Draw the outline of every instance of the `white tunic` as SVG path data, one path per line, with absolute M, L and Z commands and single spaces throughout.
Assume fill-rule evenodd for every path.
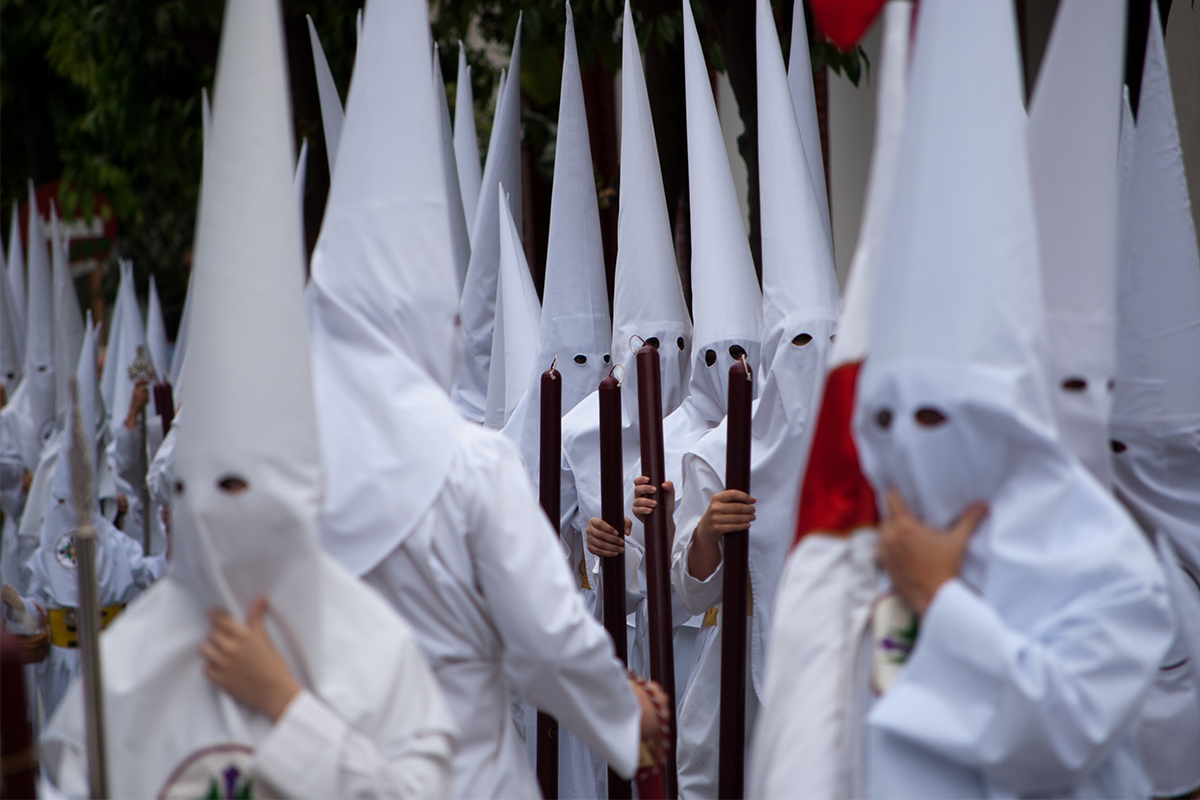
M 462 732 L 451 795 L 455 797 L 538 797 L 539 791 L 511 714 L 510 690 L 557 718 L 560 725 L 574 733 L 623 776 L 631 776 L 636 766 L 640 737 L 640 710 L 607 635 L 584 607 L 551 526 L 538 507 L 516 449 L 503 435 L 465 424 L 460 426 L 447 478 L 437 498 L 411 534 L 364 578 L 383 593 L 412 625 Z
M 318 676 L 311 682 L 295 664 L 279 637 L 272 637 L 304 688 L 273 726 L 265 717 L 238 704 L 204 678 L 198 647 L 207 635 L 208 621 L 191 593 L 169 575 L 137 601 L 102 636 L 108 742 L 110 792 L 113 797 L 155 797 L 178 777 L 177 770 L 207 746 L 249 751 L 249 764 L 230 761 L 283 797 L 378 797 L 445 798 L 454 746 L 454 725 L 409 629 L 380 598 L 326 556 L 319 559 L 317 592 L 321 598 L 321 661 L 308 667 Z M 82 687 L 76 680 L 43 738 L 43 766 L 56 786 L 70 797 L 88 797 Z

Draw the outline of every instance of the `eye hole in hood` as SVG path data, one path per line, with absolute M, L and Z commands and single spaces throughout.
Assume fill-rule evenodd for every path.
M 876 414 L 875 419 L 876 423 L 881 429 L 885 430 L 889 429 L 893 419 L 893 414 L 890 408 L 882 408 Z
M 1124 443 L 1117 440 L 1110 440 L 1110 448 L 1114 454 L 1118 454 L 1122 453 L 1126 451 L 1127 447 Z
M 686 344 L 684 338 L 681 336 L 677 338 L 677 346 L 680 351 L 684 351 Z
M 730 346 L 729 351 L 730 356 L 736 361 L 747 355 L 745 350 L 739 345 L 734 344 Z
M 948 421 L 948 416 L 936 408 L 930 407 L 923 407 L 914 412 L 914 418 L 918 424 L 927 427 L 936 427 Z
M 587 356 L 584 354 L 577 354 L 573 359 L 576 364 L 581 365 L 585 365 L 587 362 Z
M 716 363 L 717 357 L 714 349 L 708 349 L 705 353 L 705 362 L 706 366 L 711 367 Z
M 1063 380 L 1061 384 L 1061 389 L 1072 392 L 1081 392 L 1087 389 L 1088 383 L 1086 379 L 1081 377 L 1070 377 Z
M 245 479 L 239 476 L 231 474 L 228 474 L 218 479 L 217 486 L 226 493 L 236 495 L 248 490 L 249 485 Z
M 804 346 L 811 342 L 813 337 L 807 333 L 800 333 L 793 338 L 791 343 L 796 346 Z
M 659 339 L 656 337 L 651 337 L 647 339 L 646 338 L 645 343 L 655 349 L 659 349 L 660 343 Z

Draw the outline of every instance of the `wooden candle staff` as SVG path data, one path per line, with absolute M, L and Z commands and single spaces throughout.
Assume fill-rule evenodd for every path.
M 650 677 L 660 684 L 673 706 L 676 698 L 674 677 L 672 609 L 669 568 L 671 546 L 668 539 L 667 506 L 660 502 L 644 520 L 646 547 L 647 595 L 649 618 Z M 664 450 L 660 363 L 657 348 L 645 344 L 637 353 L 637 371 L 642 472 L 659 491 L 666 478 Z M 667 798 L 674 800 L 678 795 L 676 764 L 676 722 L 672 714 L 665 772 L 665 786 Z
M 620 383 L 610 373 L 599 385 L 600 480 L 602 519 L 620 533 L 624 535 L 624 487 Z M 625 604 L 626 585 L 625 578 L 625 556 L 621 554 L 601 558 L 604 624 L 613 641 L 616 653 L 623 663 L 628 665 L 628 649 Z M 630 782 L 622 779 L 610 768 L 608 772 L 608 792 L 610 800 L 628 800 L 632 795 Z
M 721 633 L 722 637 L 720 699 L 718 797 L 727 800 L 744 797 L 745 711 L 748 578 L 748 530 L 724 535 Z M 753 382 L 749 367 L 744 357 L 729 370 L 726 465 L 725 489 L 750 492 L 751 411 Z
M 562 377 L 556 368 L 557 356 L 550 368 L 541 375 L 539 485 L 539 496 L 541 505 L 555 529 L 559 530 L 561 522 L 561 459 Z M 540 711 L 537 715 L 536 753 L 537 778 L 544 798 L 558 798 L 558 725 L 553 717 Z

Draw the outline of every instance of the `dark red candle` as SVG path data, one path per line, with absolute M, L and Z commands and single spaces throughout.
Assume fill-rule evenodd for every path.
M 599 385 L 600 480 L 602 519 L 620 533 L 624 535 L 624 491 L 621 390 L 619 382 L 610 373 Z M 628 664 L 628 652 L 625 595 L 625 558 L 623 553 L 615 556 L 601 558 L 604 624 L 613 641 L 616 653 L 623 663 Z M 609 768 L 608 775 L 609 800 L 628 800 L 632 795 L 630 782 L 622 779 Z
M 722 638 L 719 731 L 719 756 L 718 797 L 723 800 L 744 797 L 745 712 L 748 576 L 748 531 L 725 534 L 723 552 L 723 591 L 721 625 Z M 752 377 L 744 359 L 731 366 L 729 373 L 725 488 L 749 493 L 750 483 Z
M 33 740 L 26 693 L 25 672 L 20 646 L 15 638 L 5 633 L 0 634 L 0 717 L 0 753 L 4 766 L 4 774 L 0 782 L 0 798 L 35 798 L 38 772 L 38 754 Z
M 171 386 L 166 380 L 153 384 L 153 395 L 155 406 L 161 420 L 163 435 L 164 439 L 169 432 L 173 421 L 174 411 L 173 391 Z
M 667 508 L 661 502 L 645 519 L 646 560 L 650 663 L 651 678 L 660 684 L 670 700 L 672 709 L 675 704 L 672 610 L 669 568 L 671 546 L 668 539 Z M 660 363 L 657 348 L 645 344 L 637 353 L 639 420 L 642 474 L 649 478 L 652 486 L 660 487 L 666 479 L 664 450 Z M 667 797 L 672 800 L 677 797 L 676 746 L 676 723 L 673 714 L 670 725 L 670 742 L 664 780 Z
M 561 518 L 560 510 L 561 460 L 562 378 L 555 368 L 556 360 L 541 376 L 540 415 L 539 494 L 542 507 L 556 531 L 560 530 Z M 539 711 L 537 715 L 536 757 L 537 777 L 544 798 L 558 798 L 558 727 L 555 718 Z

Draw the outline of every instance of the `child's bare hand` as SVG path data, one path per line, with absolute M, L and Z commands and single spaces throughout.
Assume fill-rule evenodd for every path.
M 613 527 L 600 518 L 591 518 L 586 533 L 586 538 L 588 550 L 595 555 L 605 557 L 615 556 L 624 552 L 624 537 L 618 533 Z M 632 522 L 627 516 L 624 520 L 625 531 L 624 536 L 628 536 L 631 530 Z
M 637 476 L 635 480 L 635 498 L 633 503 L 632 512 L 642 522 L 658 505 L 660 498 L 655 497 L 658 493 L 656 487 L 651 485 L 648 476 Z M 662 484 L 662 500 L 666 505 L 666 511 L 668 518 L 674 515 L 675 491 L 672 481 L 667 481 Z
M 204 672 L 206 677 L 241 703 L 262 713 L 274 722 L 280 717 L 301 689 L 299 684 L 271 642 L 262 621 L 268 601 L 260 596 L 249 609 L 247 623 L 243 625 L 229 613 L 220 609 L 212 609 L 207 613 L 211 624 L 208 639 L 199 649 L 205 661 Z

